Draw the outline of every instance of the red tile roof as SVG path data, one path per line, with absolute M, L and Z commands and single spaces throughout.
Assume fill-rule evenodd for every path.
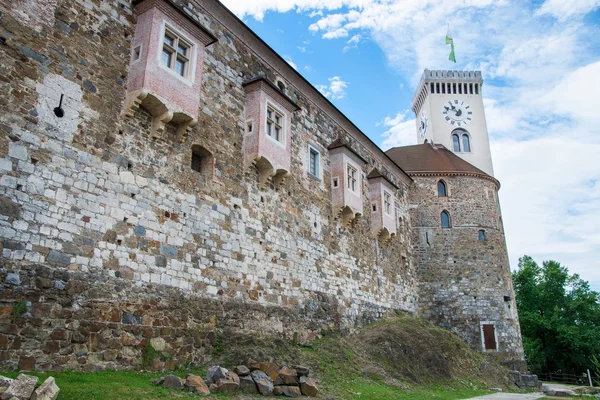
M 457 174 L 480 175 L 487 178 L 496 180 L 494 178 L 459 157 L 442 145 L 425 143 L 425 144 L 392 148 L 385 153 L 409 175 L 426 174 Z

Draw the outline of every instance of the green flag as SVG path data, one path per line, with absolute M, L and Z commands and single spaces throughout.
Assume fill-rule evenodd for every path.
M 455 52 L 453 39 L 450 30 L 449 25 L 448 23 L 448 28 L 446 38 L 446 45 L 450 44 L 451 46 L 451 51 L 449 56 L 449 60 L 455 63 L 456 63 Z

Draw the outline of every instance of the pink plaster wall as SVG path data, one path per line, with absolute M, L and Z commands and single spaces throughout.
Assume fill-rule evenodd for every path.
M 332 175 L 332 179 L 337 177 L 339 181 L 339 188 L 334 188 L 332 183 L 332 201 L 334 209 L 338 210 L 347 206 L 351 207 L 355 213 L 363 214 L 362 183 L 362 162 L 347 149 L 343 147 L 330 150 L 330 156 Z M 347 185 L 347 164 L 349 163 L 357 169 L 357 188 L 356 192 L 352 192 Z
M 182 111 L 196 120 L 199 106 L 204 54 L 204 45 L 189 32 L 184 29 L 174 20 L 157 8 L 151 8 L 138 16 L 132 52 L 136 46 L 141 45 L 142 47 L 140 60 L 131 64 L 128 81 L 128 92 L 133 92 L 144 88 L 167 104 L 167 108 L 175 113 Z M 179 77 L 173 70 L 172 73 L 160 65 L 160 55 L 162 51 L 163 29 L 164 22 L 184 36 L 186 40 L 193 44 L 193 51 L 190 60 L 192 71 L 187 78 Z
M 245 156 L 252 160 L 257 157 L 264 157 L 269 161 L 276 171 L 284 170 L 290 173 L 291 165 L 291 112 L 284 107 L 277 101 L 262 90 L 260 85 L 252 85 L 247 89 L 245 106 L 246 112 L 246 121 L 252 119 L 254 127 L 252 134 L 246 134 L 244 141 Z M 283 132 L 284 138 L 283 143 L 275 141 L 266 134 L 266 122 L 267 102 L 274 106 L 278 111 L 284 115 L 284 121 Z
M 395 195 L 396 189 L 394 188 L 382 178 L 377 178 L 369 180 L 369 188 L 371 223 L 373 232 L 378 232 L 385 227 L 391 235 L 395 235 L 397 231 L 394 204 L 396 197 Z M 390 214 L 385 213 L 384 196 L 384 190 L 388 192 L 391 196 L 390 201 Z M 377 204 L 377 211 L 372 210 L 372 204 Z

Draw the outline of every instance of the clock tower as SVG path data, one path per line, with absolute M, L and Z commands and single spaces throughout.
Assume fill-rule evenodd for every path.
M 412 109 L 416 116 L 418 144 L 426 142 L 441 144 L 460 157 L 489 175 L 493 177 L 493 169 L 482 96 L 482 86 L 483 82 L 480 71 L 446 71 L 438 70 L 432 71 L 425 69 L 412 101 Z

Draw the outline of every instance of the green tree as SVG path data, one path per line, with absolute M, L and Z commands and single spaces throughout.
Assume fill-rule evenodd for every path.
M 570 275 L 567 268 L 554 261 L 545 261 L 541 268 L 529 255 L 519 259 L 518 271 L 513 272 L 513 279 L 526 359 L 530 369 L 537 373 L 581 373 L 592 366 L 594 357 L 600 357 L 600 294 L 590 289 L 589 284 L 576 274 Z

